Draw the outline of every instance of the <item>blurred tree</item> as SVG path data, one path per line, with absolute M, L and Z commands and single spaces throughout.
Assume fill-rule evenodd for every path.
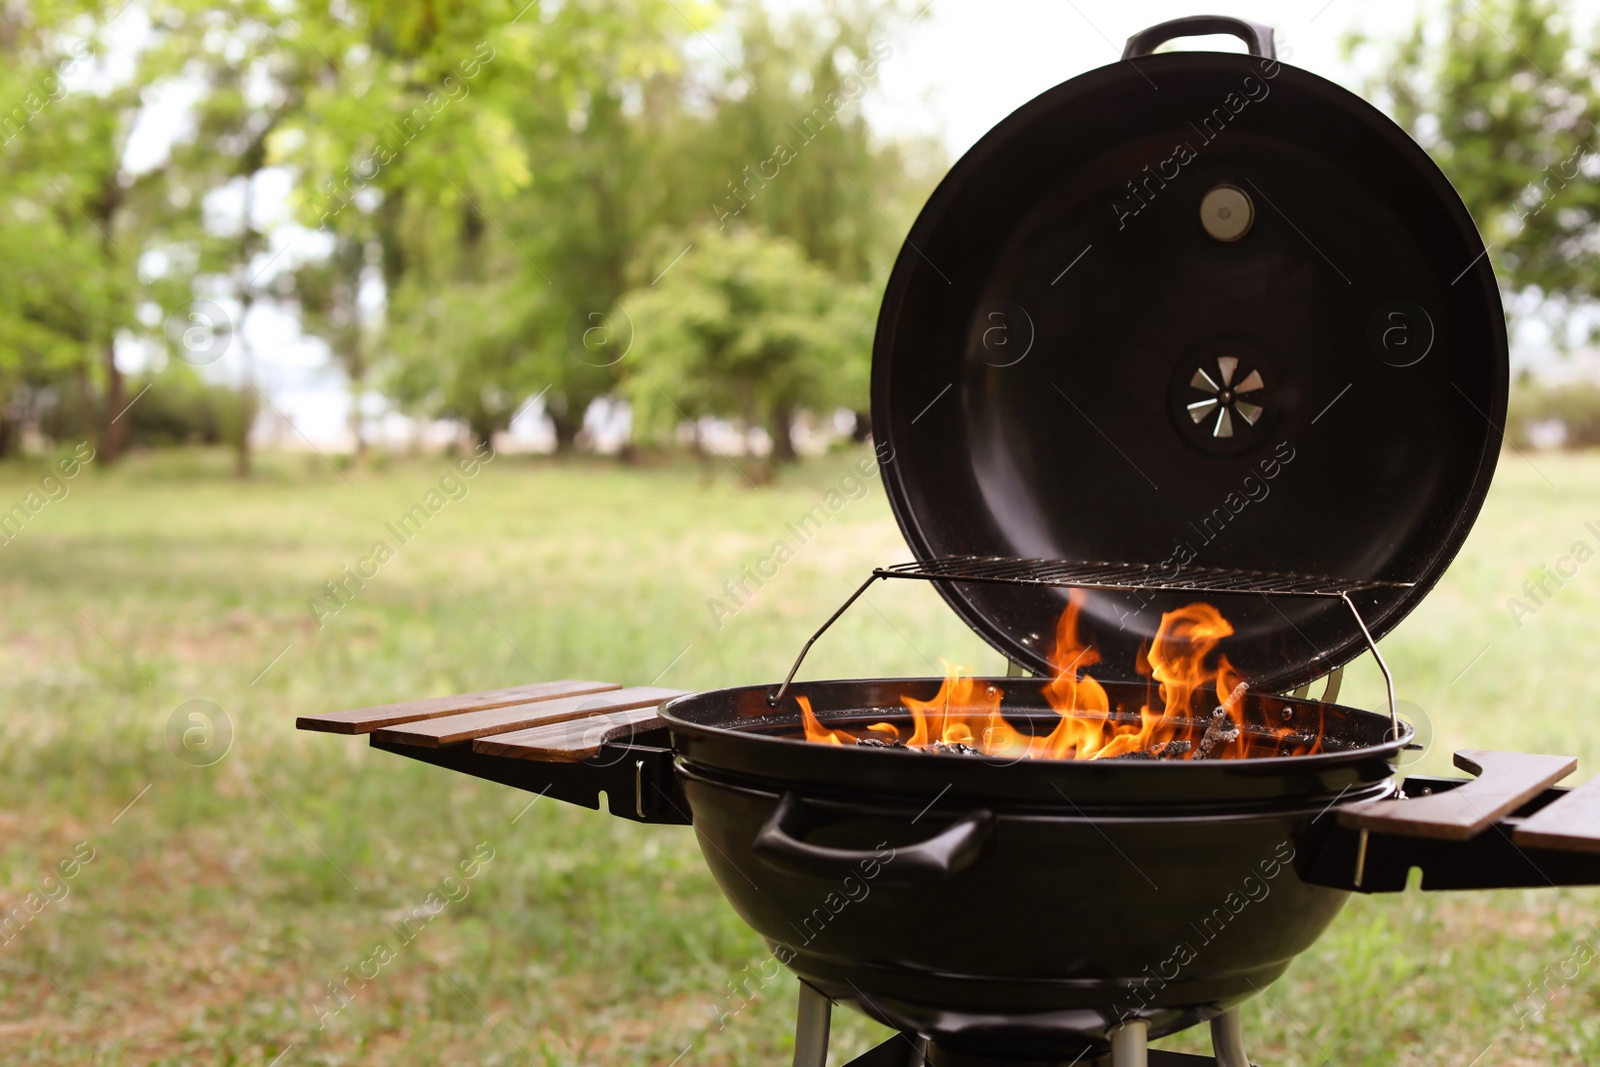
M 141 113 L 142 55 L 132 55 L 132 76 L 114 77 L 104 59 L 106 30 L 82 4 L 46 2 L 8 6 L 0 19 L 0 91 L 11 105 L 0 117 L 0 186 L 8 209 L 0 226 L 0 245 L 6 249 L 0 277 L 8 296 L 0 316 L 0 407 L 22 383 L 79 389 L 86 407 L 98 410 L 98 459 L 114 463 L 122 449 L 128 426 L 120 417 L 130 401 L 116 357 L 119 336 L 146 330 L 135 315 L 145 287 L 137 266 L 154 234 L 148 224 L 156 183 L 125 168 L 122 154 Z M 0 424 L 0 448 L 8 447 L 15 434 Z
M 683 63 L 684 38 L 710 26 L 702 10 L 655 0 L 608 3 L 571 3 L 504 26 L 476 10 L 412 20 L 404 4 L 365 19 L 370 46 L 358 69 L 382 61 L 392 69 L 351 74 L 364 95 L 336 93 L 310 107 L 301 140 L 283 154 L 310 178 L 305 217 L 338 234 L 369 232 L 382 250 L 384 318 L 367 336 L 384 389 L 417 413 L 462 418 L 482 437 L 504 427 L 527 398 L 541 396 L 560 448 L 571 448 L 590 402 L 616 390 L 623 368 L 583 342 L 630 285 L 642 285 L 656 239 L 729 214 L 729 186 L 772 191 L 738 214 L 794 237 L 812 258 L 852 281 L 883 274 L 899 239 L 879 209 L 909 215 L 907 165 L 899 147 L 874 141 L 857 107 L 891 49 L 884 34 L 893 9 L 871 4 L 832 10 L 820 30 L 797 18 L 778 28 L 752 3 L 728 27 L 741 41 L 725 73 Z M 784 138 L 805 154 L 802 161 L 775 176 L 771 158 Z M 747 177 L 766 160 L 772 180 Z M 864 408 L 864 388 L 848 402 Z
M 885 278 L 904 229 L 943 169 L 943 159 L 932 140 L 885 140 L 874 133 L 860 106 L 879 82 L 881 66 L 895 55 L 894 32 L 905 16 L 900 2 L 857 0 L 779 19 L 757 2 L 737 7 L 732 20 L 739 35 L 740 69 L 728 72 L 716 92 L 716 109 L 707 114 L 697 135 L 711 181 L 705 208 L 722 229 L 739 221 L 797 241 L 812 260 L 853 281 Z
M 583 307 L 607 309 L 623 288 L 622 265 L 649 209 L 648 166 L 633 156 L 649 143 L 625 109 L 677 65 L 680 40 L 693 29 L 669 0 L 581 1 L 546 9 L 511 3 L 444 8 L 421 2 L 350 7 L 363 46 L 343 66 L 358 92 L 330 86 L 313 93 L 294 137 L 280 138 L 281 157 L 303 175 L 302 218 L 335 236 L 335 245 L 369 241 L 377 247 L 384 304 L 360 367 L 374 366 L 384 387 L 417 414 L 462 418 L 481 437 L 504 427 L 523 400 L 542 391 L 562 445 L 570 444 L 589 400 L 614 388 L 615 373 L 571 358 L 565 343 L 567 321 Z
M 479 173 L 511 190 L 525 179 L 523 148 L 508 136 L 493 93 L 500 36 L 519 11 L 511 4 L 445 6 L 408 3 L 331 5 L 320 11 L 325 33 L 341 44 L 332 62 L 337 76 L 308 86 L 306 106 L 274 139 L 274 157 L 295 170 L 301 220 L 316 228 L 321 255 L 304 260 L 289 278 L 304 331 L 323 340 L 348 381 L 351 393 L 351 429 L 358 451 L 364 450 L 363 402 L 378 369 L 393 370 L 391 339 L 407 335 L 392 328 L 398 298 L 414 270 L 423 269 L 437 285 L 450 278 L 447 264 L 433 260 L 432 249 L 451 242 L 455 214 L 437 209 L 440 198 L 451 195 L 451 175 Z M 420 415 L 454 415 L 433 382 L 417 390 L 415 374 L 381 384 Z M 431 354 L 433 369 L 443 376 L 454 358 L 452 339 Z
M 60 236 L 35 231 L 31 248 L 13 263 L 40 284 L 62 290 L 54 312 L 29 311 L 34 336 L 0 344 L 0 364 L 49 350 L 56 365 L 72 360 L 83 409 L 98 411 L 98 459 L 107 463 L 117 460 L 139 416 L 116 356 L 124 341 L 144 340 L 146 352 L 159 351 L 162 334 L 193 335 L 190 304 L 194 296 L 232 294 L 245 314 L 232 324 L 204 315 L 207 336 L 217 326 L 223 344 L 231 344 L 254 297 L 248 278 L 263 238 L 254 218 L 255 179 L 265 167 L 264 138 L 287 103 L 268 67 L 295 57 L 294 48 L 282 47 L 285 20 L 264 0 L 244 3 L 219 11 L 194 0 L 157 0 L 134 11 L 85 3 L 49 3 L 30 6 L 34 36 L 50 43 L 27 76 L 38 84 L 17 99 L 43 98 L 37 111 L 15 112 L 3 148 L 19 218 L 51 219 Z M 194 100 L 182 127 L 168 144 L 153 146 L 172 92 Z M 236 205 L 219 211 L 215 195 L 232 191 Z M 129 150 L 141 130 L 146 142 L 139 153 Z M 240 435 L 241 465 L 247 461 L 247 435 Z
M 779 18 L 758 3 L 741 4 L 731 18 L 739 39 L 738 68 L 728 70 L 711 94 L 716 106 L 698 117 L 690 159 L 705 159 L 697 187 L 709 198 L 703 209 L 723 233 L 747 225 L 794 240 L 807 256 L 844 282 L 865 282 L 873 297 L 880 291 L 906 229 L 944 167 L 944 155 L 933 139 L 884 139 L 873 131 L 861 108 L 879 81 L 882 65 L 894 57 L 896 32 L 906 21 L 907 7 L 893 0 L 839 0 L 816 12 Z M 865 343 L 851 349 L 853 362 L 838 368 L 839 389 L 833 402 L 856 411 L 858 431 L 865 435 L 871 334 L 877 313 L 876 299 L 858 299 L 858 291 L 846 285 L 836 294 L 845 305 L 856 299 Z
M 425 297 L 413 291 L 394 335 L 392 351 L 395 357 L 388 381 L 391 392 L 405 404 L 464 421 L 476 442 L 489 442 L 494 432 L 505 428 L 526 396 L 522 391 L 526 373 L 528 321 L 543 303 L 536 294 L 531 302 L 514 277 L 491 284 L 468 282 L 444 283 Z
M 807 259 L 797 242 L 743 226 L 726 232 L 710 226 L 695 236 L 695 255 L 686 257 L 656 283 L 631 291 L 619 302 L 619 317 L 632 322 L 634 351 L 624 389 L 632 407 L 636 437 L 663 441 L 677 425 L 711 415 L 740 419 L 747 428 L 763 425 L 771 437 L 774 462 L 794 460 L 790 417 L 801 407 L 828 409 L 852 402 L 870 346 L 872 292 L 862 284 L 848 282 Z
M 363 391 L 381 388 L 416 414 L 460 417 L 482 438 L 504 427 L 522 404 L 541 396 L 562 448 L 572 446 L 591 400 L 616 391 L 626 367 L 588 347 L 594 328 L 625 292 L 701 255 L 692 242 L 655 257 L 667 234 L 775 232 L 836 281 L 835 304 L 858 301 L 862 330 L 870 328 L 871 302 L 851 286 L 883 275 L 917 195 L 917 147 L 875 140 L 858 107 L 892 49 L 887 34 L 900 9 L 874 0 L 844 0 L 818 18 L 771 20 L 755 0 L 738 3 L 731 15 L 674 0 L 581 0 L 542 6 L 515 0 L 441 6 L 424 0 L 329 2 L 162 0 L 111 8 L 84 0 L 41 0 L 0 9 L 0 90 L 18 106 L 0 113 L 0 277 L 10 297 L 0 314 L 0 452 L 13 446 L 20 422 L 71 388 L 76 411 L 94 413 L 103 458 L 114 459 L 137 416 L 117 357 L 140 348 L 201 367 L 229 348 L 242 359 L 234 425 L 249 426 L 257 398 L 246 322 L 265 301 L 293 311 L 347 373 L 358 412 Z M 793 382 L 774 391 L 779 454 L 787 450 L 789 413 L 821 392 Z M 851 406 L 864 406 L 865 348 L 856 345 L 858 364 L 834 369 Z M 273 210 L 286 180 L 303 230 L 282 230 Z M 706 36 L 716 40 L 715 57 L 688 58 Z M 250 467 L 248 434 L 238 435 L 239 469 Z
M 322 339 L 351 384 L 351 430 L 362 448 L 361 401 L 382 330 L 383 304 L 367 309 L 360 298 L 368 281 L 387 273 L 398 279 L 405 256 L 398 233 L 405 183 L 390 173 L 378 180 L 399 149 L 427 128 L 448 93 L 461 91 L 480 66 L 460 41 L 491 25 L 490 11 L 461 9 L 448 27 L 429 19 L 430 5 L 309 4 L 288 11 L 273 0 L 244 0 L 221 8 L 204 0 L 163 0 L 150 11 L 173 43 L 160 57 L 195 94 L 188 128 L 172 149 L 166 180 L 189 210 L 182 218 L 195 296 L 226 298 L 238 319 L 224 324 L 241 357 L 238 425 L 251 425 L 259 397 L 246 322 L 257 303 L 271 301 L 299 312 L 303 331 Z M 317 231 L 289 236 L 288 244 L 272 252 L 266 232 L 275 222 L 257 211 L 273 176 L 292 176 L 300 209 Z M 249 434 L 236 438 L 240 473 L 250 469 Z M 452 66 L 430 51 L 430 42 L 467 56 Z
M 539 159 L 527 195 L 511 206 L 510 240 L 532 252 L 540 267 L 523 270 L 524 288 L 543 297 L 525 329 L 528 364 L 524 395 L 547 388 L 543 406 L 553 426 L 559 450 L 572 447 L 591 401 L 616 389 L 619 371 L 606 355 L 588 351 L 581 340 L 593 321 L 609 310 L 630 282 L 629 272 L 650 232 L 658 226 L 684 227 L 692 209 L 683 192 L 694 161 L 683 154 L 685 73 L 680 55 L 684 35 L 708 25 L 703 9 L 692 11 L 693 25 L 676 12 L 651 4 L 644 6 L 637 27 L 654 26 L 636 44 L 637 52 L 606 57 L 567 53 L 562 62 L 582 64 L 551 75 L 563 91 L 544 95 L 537 105 L 521 109 L 516 116 L 519 131 Z
M 173 350 L 182 360 L 210 359 L 231 348 L 239 354 L 238 410 L 227 421 L 243 431 L 229 436 L 240 475 L 251 469 L 250 432 L 260 403 L 248 322 L 257 303 L 282 299 L 267 272 L 278 257 L 269 251 L 266 229 L 272 224 L 261 212 L 263 178 L 274 165 L 268 148 L 279 131 L 303 115 L 307 95 L 315 85 L 338 82 L 339 72 L 327 53 L 338 53 L 348 34 L 322 10 L 300 10 L 293 19 L 270 0 L 244 0 L 221 7 L 205 0 L 159 0 L 150 6 L 150 20 L 164 30 L 163 45 L 153 50 L 151 64 L 193 95 L 188 122 L 169 148 L 163 171 L 171 206 L 168 227 L 181 254 L 167 257 L 187 265 L 188 297 L 212 300 L 213 316 L 226 300 L 233 319 L 206 325 L 218 334 L 197 353 L 176 341 Z M 170 321 L 183 323 L 188 317 L 181 302 Z
M 1600 96 L 1592 74 L 1596 56 L 1576 39 L 1563 7 L 1551 0 L 1452 0 L 1441 13 L 1419 17 L 1409 37 L 1395 45 L 1380 45 L 1359 37 L 1348 42 L 1350 50 L 1376 49 L 1381 72 L 1372 89 L 1447 173 L 1480 227 L 1503 282 L 1512 291 L 1533 288 L 1564 301 L 1586 304 L 1600 295 L 1600 131 Z
M 172 361 L 159 372 L 142 375 L 130 381 L 130 388 L 137 390 L 150 387 L 138 406 L 139 418 L 133 422 L 129 432 L 130 444 L 140 448 L 195 444 L 231 444 L 238 431 L 237 420 L 240 406 L 232 388 L 204 380 L 195 369 L 181 362 Z
M 94 324 L 110 318 L 113 294 L 98 286 L 99 255 L 73 224 L 50 209 L 53 194 L 35 174 L 32 183 L 14 172 L 0 175 L 0 195 L 10 209 L 0 215 L 0 289 L 7 297 L 0 305 L 0 458 L 9 455 L 19 446 L 23 425 L 38 418 L 44 409 L 63 402 L 78 409 L 86 399 L 76 382 L 87 379 Z

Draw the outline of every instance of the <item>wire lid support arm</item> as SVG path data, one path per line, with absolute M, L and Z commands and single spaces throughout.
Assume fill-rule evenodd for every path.
M 1370 632 L 1348 593 L 1344 593 L 1340 595 L 1366 640 L 1368 647 L 1385 679 L 1388 707 L 1393 738 L 1398 738 L 1400 734 L 1397 710 L 1397 702 L 1395 685 L 1390 670 Z
M 1352 580 L 1300 574 L 1278 574 L 1222 568 L 1193 568 L 1162 576 L 1153 566 L 992 557 L 945 557 L 876 569 L 804 644 L 782 684 L 768 698 L 768 704 L 776 708 L 788 694 L 794 678 L 813 645 L 875 581 L 893 578 L 930 581 L 1033 585 L 1117 591 L 1159 591 L 1341 599 L 1355 621 L 1385 679 L 1392 737 L 1400 736 L 1394 677 L 1350 594 L 1389 588 L 1408 588 L 1414 583 L 1377 580 Z
M 768 697 L 769 706 L 778 707 L 786 695 L 797 672 L 813 645 L 854 602 L 876 581 L 881 580 L 884 576 L 875 570 L 819 628 L 803 646 L 793 663 L 785 679 L 778 689 Z

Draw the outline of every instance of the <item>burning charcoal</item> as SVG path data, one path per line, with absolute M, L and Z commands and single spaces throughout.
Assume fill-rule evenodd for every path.
M 897 739 L 888 740 L 872 737 L 870 738 L 859 738 L 855 741 L 857 746 L 880 748 L 898 748 L 903 749 L 907 747 L 904 742 Z
M 948 743 L 940 741 L 935 741 L 928 747 L 928 751 L 941 754 L 953 754 L 967 756 L 982 755 L 981 751 L 965 744 L 959 743 Z
M 1120 754 L 1109 758 L 1120 760 L 1163 760 L 1177 758 L 1187 753 L 1192 748 L 1188 741 L 1177 740 L 1158 743 L 1145 750 Z
M 1230 717 L 1226 708 L 1218 706 L 1213 712 L 1210 721 L 1195 753 L 1194 759 L 1219 758 L 1224 747 L 1238 739 L 1240 732 Z

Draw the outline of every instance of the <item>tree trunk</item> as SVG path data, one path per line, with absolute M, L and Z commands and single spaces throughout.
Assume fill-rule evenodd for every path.
M 259 408 L 253 382 L 248 381 L 239 389 L 239 424 L 237 429 L 238 437 L 234 442 L 235 452 L 235 472 L 238 477 L 243 478 L 250 476 L 252 465 L 252 454 L 250 440 L 250 433 Z
M 364 459 L 367 453 L 367 443 L 363 431 L 363 420 L 360 410 L 360 394 L 356 394 L 352 399 L 352 410 L 349 421 L 353 442 L 354 456 L 358 461 Z
M 92 378 L 92 366 L 88 360 L 81 360 L 74 365 L 74 377 L 77 388 L 77 399 L 78 407 L 75 415 L 68 415 L 68 421 L 63 424 L 64 429 L 68 427 L 74 435 L 81 434 L 87 443 L 91 437 L 98 438 L 100 430 L 96 424 L 96 413 L 98 400 Z
M 582 428 L 582 411 L 574 415 L 571 405 L 561 405 L 562 410 L 558 412 L 555 405 L 547 406 L 546 411 L 552 422 L 556 439 L 556 450 L 558 454 L 566 454 L 575 450 L 577 436 Z
M 253 354 L 245 328 L 254 301 L 255 291 L 252 281 L 246 281 L 239 287 L 240 315 L 238 324 L 229 324 L 238 340 L 241 362 L 240 421 L 235 460 L 236 475 L 241 478 L 249 477 L 252 468 L 251 431 L 258 408 L 253 369 Z M 254 245 L 253 217 L 254 191 L 253 184 L 256 171 L 252 170 L 244 175 L 245 180 L 239 252 L 240 262 L 248 270 Z
M 361 409 L 364 390 L 361 380 L 352 376 L 350 383 L 350 397 L 351 407 L 348 421 L 353 440 L 354 455 L 358 461 L 365 458 L 367 450 L 367 443 L 363 432 L 364 426 L 363 414 Z
M 4 403 L 0 403 L 0 458 L 8 457 L 16 450 L 20 427 L 16 421 L 7 417 L 5 413 Z
M 755 451 L 751 439 L 753 428 L 761 424 L 754 415 L 755 404 L 747 400 L 742 406 L 745 413 L 739 421 L 740 436 L 743 446 L 743 463 L 734 464 L 748 483 L 757 487 L 771 484 L 774 479 L 774 456 L 770 453 L 765 458 Z
M 105 417 L 97 460 L 108 465 L 115 463 L 121 457 L 127 437 L 127 432 L 132 416 L 125 411 L 127 403 L 124 376 L 115 363 L 115 339 L 107 339 L 103 346 L 103 356 L 107 377 L 107 391 Z
M 699 478 L 701 486 L 708 486 L 714 481 L 713 468 L 713 455 L 706 442 L 699 418 L 690 422 L 692 429 L 690 452 L 696 461 L 699 471 Z
M 239 478 L 249 477 L 252 468 L 251 431 L 259 407 L 253 372 L 253 361 L 249 343 L 244 332 L 244 325 L 249 313 L 252 302 L 250 290 L 246 289 L 242 295 L 240 321 L 234 331 L 239 340 L 242 370 L 239 394 L 239 417 L 238 436 L 235 442 L 235 471 Z
M 115 463 L 121 456 L 131 418 L 124 410 L 127 404 L 124 379 L 115 362 L 115 329 L 101 341 L 103 364 L 107 377 L 104 421 L 101 427 L 97 460 L 109 465 Z M 102 174 L 98 194 L 89 210 L 97 222 L 95 228 L 101 237 L 101 252 L 108 266 L 125 257 L 113 242 L 118 212 L 125 198 L 125 191 L 118 181 L 117 167 L 113 166 Z M 92 408 L 85 415 L 92 420 Z
M 787 405 L 779 405 L 773 409 L 768 428 L 772 439 L 772 458 L 774 465 L 782 463 L 795 463 L 799 458 L 794 446 L 792 435 L 793 412 Z
M 486 446 L 492 448 L 492 437 L 495 430 L 492 420 L 485 416 L 472 419 L 469 424 L 469 428 L 472 435 L 475 447 L 480 448 Z

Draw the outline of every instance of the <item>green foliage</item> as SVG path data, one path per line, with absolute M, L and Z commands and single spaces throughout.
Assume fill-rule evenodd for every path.
M 132 258 L 138 254 L 138 237 L 129 232 L 121 212 L 130 190 L 118 180 L 124 98 L 113 92 L 93 104 L 67 91 L 67 78 L 94 62 L 95 35 L 64 31 L 84 18 L 79 5 L 48 2 L 6 11 L 0 45 L 0 204 L 0 288 L 7 296 L 0 304 L 0 424 L 23 388 L 61 381 L 73 368 L 106 367 L 103 358 L 116 331 L 130 319 L 137 283 Z M 0 427 L 0 454 L 12 437 Z
M 696 234 L 689 250 L 654 283 L 632 291 L 619 303 L 618 315 L 632 324 L 633 338 L 625 387 L 634 415 L 637 434 L 659 440 L 681 421 L 713 415 L 742 419 L 747 425 L 765 425 L 773 437 L 775 458 L 793 458 L 788 419 L 798 408 L 863 407 L 862 370 L 869 363 L 872 294 L 864 285 L 847 283 L 808 260 L 795 241 L 742 228 L 726 232 L 710 226 Z
M 1600 148 L 1594 123 L 1600 119 L 1600 98 L 1592 74 L 1596 57 L 1591 46 L 1578 38 L 1564 9 L 1552 0 L 1451 0 L 1442 10 L 1419 17 L 1410 36 L 1395 47 L 1380 49 L 1382 75 L 1372 88 L 1447 173 L 1481 229 L 1500 277 L 1512 291 L 1530 288 L 1574 302 L 1592 301 L 1600 292 L 1600 241 L 1595 240 L 1600 211 Z
M 1600 447 L 1600 386 L 1581 384 L 1557 386 L 1540 386 L 1530 383 L 1520 383 L 1512 388 L 1507 418 L 1506 436 L 1509 441 L 1521 449 L 1533 446 L 1531 428 L 1540 423 L 1560 423 L 1565 435 L 1562 443 L 1566 447 Z
M 299 170 L 302 220 L 336 235 L 336 245 L 374 249 L 387 307 L 365 333 L 366 351 L 325 323 L 312 324 L 357 379 L 371 366 L 391 395 L 416 414 L 463 418 L 480 437 L 502 428 L 524 400 L 548 387 L 547 401 L 573 418 L 557 429 L 569 444 L 586 404 L 615 387 L 615 373 L 570 358 L 564 343 L 567 319 L 581 309 L 604 310 L 622 293 L 627 260 L 658 205 L 650 169 L 659 158 L 659 114 L 625 113 L 625 100 L 646 98 L 671 115 L 681 105 L 676 77 L 683 40 L 704 22 L 687 23 L 669 0 L 585 1 L 545 9 L 517 4 L 458 6 L 359 4 L 341 29 L 352 41 L 339 82 L 324 80 L 309 88 L 303 110 L 274 139 L 274 158 Z
M 510 279 L 491 283 L 448 282 L 425 293 L 408 287 L 396 312 L 391 351 L 394 356 L 386 382 L 388 392 L 409 408 L 463 420 L 481 442 L 506 426 L 526 395 L 529 320 L 544 308 L 540 293 L 530 295 Z
M 158 374 L 129 381 L 130 392 L 139 398 L 130 413 L 136 411 L 139 415 L 132 425 L 129 443 L 134 446 L 153 447 L 194 444 L 235 446 L 243 430 L 238 415 L 241 406 L 235 389 L 203 380 L 191 367 L 173 360 Z
M 479 437 L 503 428 L 523 401 L 541 394 L 562 446 L 571 444 L 588 403 L 617 389 L 627 367 L 591 357 L 577 340 L 633 286 L 643 286 L 683 245 L 654 258 L 665 237 L 730 217 L 729 187 L 736 182 L 750 199 L 737 220 L 793 239 L 809 259 L 853 282 L 882 278 L 899 238 L 878 211 L 907 212 L 915 199 L 902 146 L 875 140 L 857 106 L 893 48 L 887 36 L 896 9 L 868 4 L 837 8 L 828 19 L 775 22 L 757 5 L 741 5 L 724 27 L 739 39 L 730 68 L 694 69 L 683 58 L 685 41 L 712 27 L 709 10 L 651 0 L 565 4 L 490 34 L 477 10 L 452 10 L 415 23 L 388 9 L 356 27 L 369 46 L 343 67 L 359 94 L 325 80 L 309 90 L 303 115 L 274 136 L 275 158 L 302 171 L 302 220 L 334 232 L 337 249 L 361 246 L 380 267 L 387 298 L 382 321 L 363 331 L 366 355 L 353 358 L 353 338 L 324 322 L 310 323 L 358 379 L 371 366 L 381 387 L 412 412 L 465 419 Z M 738 407 L 759 409 L 833 401 L 813 369 Z M 658 375 L 651 400 L 703 407 L 703 388 Z M 862 362 L 831 369 L 840 394 L 864 406 L 865 346 L 856 346 Z M 302 307 L 316 306 L 318 279 L 301 271 Z M 856 290 L 844 287 L 842 303 L 864 310 Z M 789 146 L 778 174 L 771 159 L 781 141 Z M 655 410 L 642 423 L 661 430 Z
M 828 6 L 824 17 L 778 19 L 755 3 L 737 7 L 732 18 L 740 48 L 714 94 L 715 110 L 690 122 L 685 131 L 694 151 L 670 173 L 674 184 L 700 191 L 696 217 L 716 222 L 673 241 L 670 228 L 654 235 L 650 271 L 634 274 L 634 290 L 621 304 L 632 313 L 635 302 L 660 323 L 636 322 L 636 354 L 623 365 L 624 392 L 635 409 L 635 433 L 659 442 L 678 418 L 714 414 L 768 427 L 777 459 L 790 459 L 789 416 L 801 408 L 866 410 L 872 333 L 879 294 L 900 243 L 900 234 L 942 169 L 942 158 L 932 144 L 876 137 L 860 110 L 897 46 L 896 33 L 910 10 L 897 4 L 843 3 Z M 752 323 L 718 325 L 703 316 L 743 301 L 763 310 Z M 824 274 L 783 265 L 783 249 L 798 251 Z M 693 237 L 695 247 L 655 285 L 650 284 Z M 692 290 L 682 308 L 655 290 L 677 291 Z M 785 269 L 797 272 L 788 284 L 775 279 Z
M 183 445 L 224 445 L 236 447 L 243 429 L 240 400 L 237 389 L 203 379 L 192 367 L 172 359 L 158 372 L 132 376 L 126 385 L 131 403 L 123 417 L 130 427 L 126 444 L 143 449 Z M 54 441 L 94 441 L 99 418 L 79 390 L 57 389 L 40 398 L 39 429 Z
M 899 236 L 884 216 L 906 218 L 919 207 L 943 161 L 931 144 L 915 141 L 885 141 L 874 134 L 859 106 L 878 83 L 883 64 L 892 60 L 897 46 L 895 31 L 910 11 L 898 4 L 834 3 L 819 16 L 776 18 L 760 5 L 745 4 L 733 16 L 741 41 L 740 65 L 720 90 L 717 109 L 695 133 L 706 159 L 708 212 L 721 226 L 754 225 L 798 242 L 809 258 L 854 281 L 882 281 L 899 247 Z
M 482 438 L 504 427 L 521 404 L 541 395 L 562 446 L 571 446 L 588 403 L 618 390 L 626 367 L 589 357 L 574 337 L 660 270 L 664 237 L 719 223 L 783 236 L 807 261 L 854 285 L 882 280 L 899 239 L 893 221 L 910 213 L 938 163 L 925 146 L 878 139 L 859 110 L 906 14 L 893 0 L 849 0 L 816 17 L 774 18 L 753 1 L 724 10 L 670 0 L 584 0 L 531 7 L 521 0 L 442 6 L 426 2 L 283 5 L 273 0 L 156 0 L 125 16 L 148 21 L 148 34 L 126 36 L 123 10 L 49 0 L 0 16 L 0 95 L 22 108 L 0 118 L 0 278 L 0 454 L 15 443 L 21 421 L 37 422 L 31 397 L 54 391 L 94 425 L 107 464 L 138 426 L 144 404 L 116 420 L 134 393 L 112 355 L 131 340 L 170 346 L 165 323 L 184 321 L 196 299 L 229 308 L 239 388 L 234 422 L 254 416 L 254 358 L 246 323 L 255 307 L 276 303 L 326 346 L 356 395 L 378 388 L 416 415 L 461 418 Z M 836 400 L 863 405 L 864 357 L 822 369 L 774 352 L 838 350 L 796 330 L 764 342 L 767 364 L 790 377 L 735 407 L 786 425 L 773 411 Z M 191 101 L 168 150 L 130 170 L 130 135 L 175 94 Z M 301 233 L 271 232 L 267 174 L 288 175 Z M 58 74 L 87 63 L 97 75 L 67 91 Z M 837 301 L 870 319 L 870 302 L 845 285 Z M 661 394 L 694 407 L 702 402 L 660 377 Z M 707 36 L 720 40 L 718 59 L 691 58 Z M 245 434 L 237 435 L 240 470 L 249 468 Z

